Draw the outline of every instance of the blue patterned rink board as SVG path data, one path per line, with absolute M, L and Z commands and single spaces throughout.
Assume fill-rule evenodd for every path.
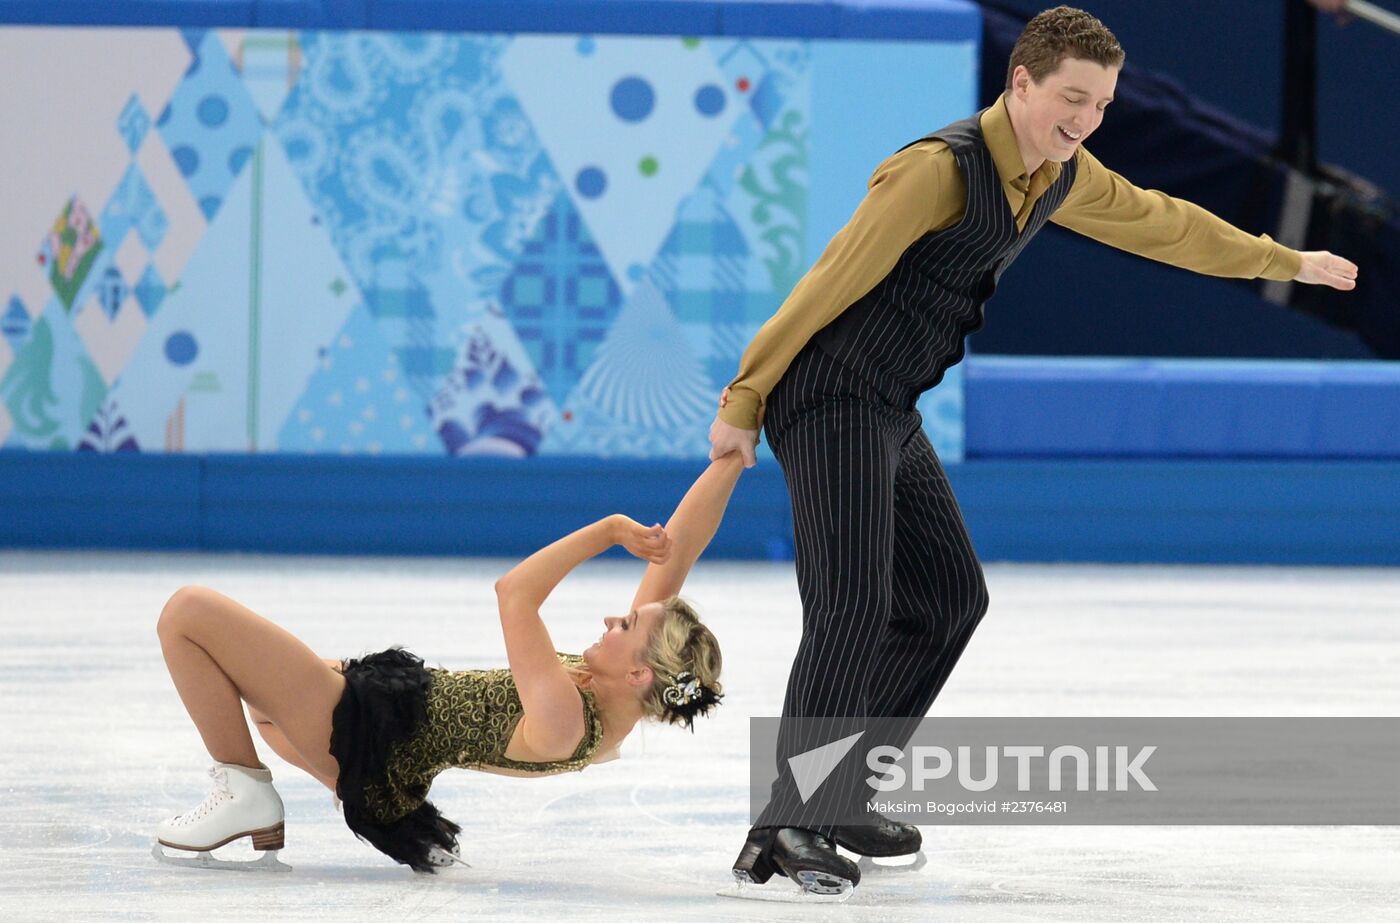
M 289 4 L 0 4 L 0 20 L 163 25 L 167 28 L 0 28 L 1 109 L 25 120 L 35 137 L 81 138 L 83 143 L 15 148 L 0 167 L 20 188 L 0 229 L 0 447 L 36 451 L 634 458 L 702 458 L 717 392 L 733 377 L 742 349 L 856 207 L 874 165 L 903 143 L 972 109 L 978 18 L 969 4 L 935 3 L 915 13 L 874 4 L 849 13 L 824 5 L 784 4 L 762 17 L 737 4 Z M 961 378 L 956 374 L 923 404 L 935 444 L 949 461 L 962 455 Z M 298 31 L 200 26 L 386 25 L 391 14 L 403 25 L 492 31 Z M 725 30 L 777 34 L 771 38 L 733 37 Z

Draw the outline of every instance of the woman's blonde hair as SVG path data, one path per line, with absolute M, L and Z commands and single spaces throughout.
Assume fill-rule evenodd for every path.
M 1122 68 L 1125 58 L 1124 51 L 1113 33 L 1099 20 L 1085 11 L 1067 6 L 1058 6 L 1040 13 L 1029 21 L 1014 46 L 1010 57 L 1006 80 L 1006 90 L 1011 91 L 1013 74 L 1018 66 L 1026 66 L 1032 79 L 1038 84 L 1057 69 L 1065 58 L 1083 59 L 1110 68 Z
M 642 699 L 645 715 L 661 722 L 692 727 L 693 716 L 708 714 L 723 695 L 719 679 L 722 666 L 722 658 L 717 638 L 701 621 L 691 605 L 679 597 L 674 596 L 661 602 L 662 616 L 652 632 L 643 658 L 654 674 L 653 683 Z

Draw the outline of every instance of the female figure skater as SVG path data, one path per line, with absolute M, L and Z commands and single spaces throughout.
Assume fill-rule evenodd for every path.
M 707 714 L 720 699 L 721 656 L 716 638 L 675 594 L 715 533 L 744 462 L 735 452 L 712 463 L 689 490 L 666 526 L 645 527 L 621 515 L 608 516 L 557 541 L 519 563 L 495 584 L 509 669 L 455 671 L 424 667 L 422 660 L 398 647 L 346 661 L 323 660 L 286 630 L 211 589 L 187 585 L 176 592 L 159 615 L 158 634 L 171 677 L 215 764 L 209 771 L 216 786 L 199 807 L 160 823 L 153 854 L 165 862 L 206 867 L 288 869 L 275 858 L 284 841 L 284 806 L 255 750 L 241 703 L 272 750 L 336 792 L 351 830 L 393 859 L 423 873 L 457 861 L 458 825 L 443 817 L 426 798 L 434 776 L 450 766 L 529 777 L 575 770 L 615 756 L 619 745 L 643 717 L 692 728 L 694 715 Z M 606 616 L 601 639 L 579 656 L 557 653 L 538 609 L 557 584 L 575 567 L 616 544 L 650 563 L 627 614 Z M 244 836 L 265 853 L 257 861 L 231 862 L 213 858 L 208 851 Z M 197 852 L 197 857 L 168 856 L 161 846 Z

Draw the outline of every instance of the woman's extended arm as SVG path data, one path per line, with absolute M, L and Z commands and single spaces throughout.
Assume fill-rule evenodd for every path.
M 672 552 L 669 560 L 649 564 L 634 598 L 632 608 L 668 598 L 679 593 L 692 566 L 711 541 L 723 517 L 731 495 L 744 466 L 743 457 L 737 452 L 732 452 L 711 463 L 687 492 L 666 525 L 666 533 L 672 541 Z
M 508 661 L 525 712 L 520 730 L 529 749 L 549 758 L 567 758 L 583 734 L 583 716 L 577 689 L 557 657 L 553 643 L 539 613 L 540 606 L 562 579 L 581 563 L 620 542 L 634 553 L 652 562 L 665 562 L 670 551 L 669 541 L 659 526 L 648 529 L 617 513 L 578 530 L 529 556 L 496 582 L 495 587 Z

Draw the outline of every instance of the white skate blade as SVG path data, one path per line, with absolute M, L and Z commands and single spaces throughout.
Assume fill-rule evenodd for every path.
M 717 896 L 745 900 L 807 904 L 845 903 L 855 891 L 848 882 L 838 893 L 822 893 L 804 890 L 789 879 L 776 874 L 770 883 L 760 885 L 747 882 L 736 882 L 715 892 Z
M 257 860 L 226 860 L 214 857 L 210 851 L 197 851 L 192 855 L 172 855 L 165 852 L 162 844 L 157 841 L 152 845 L 152 856 L 162 863 L 186 867 L 226 871 L 291 872 L 291 867 L 279 861 L 277 857 L 278 850 L 266 850 Z
M 885 861 L 878 862 L 868 856 L 861 856 L 856 864 L 864 877 L 873 874 L 899 874 L 918 871 L 928 865 L 928 859 L 925 852 L 921 851 L 913 855 L 912 861 L 897 862 Z

